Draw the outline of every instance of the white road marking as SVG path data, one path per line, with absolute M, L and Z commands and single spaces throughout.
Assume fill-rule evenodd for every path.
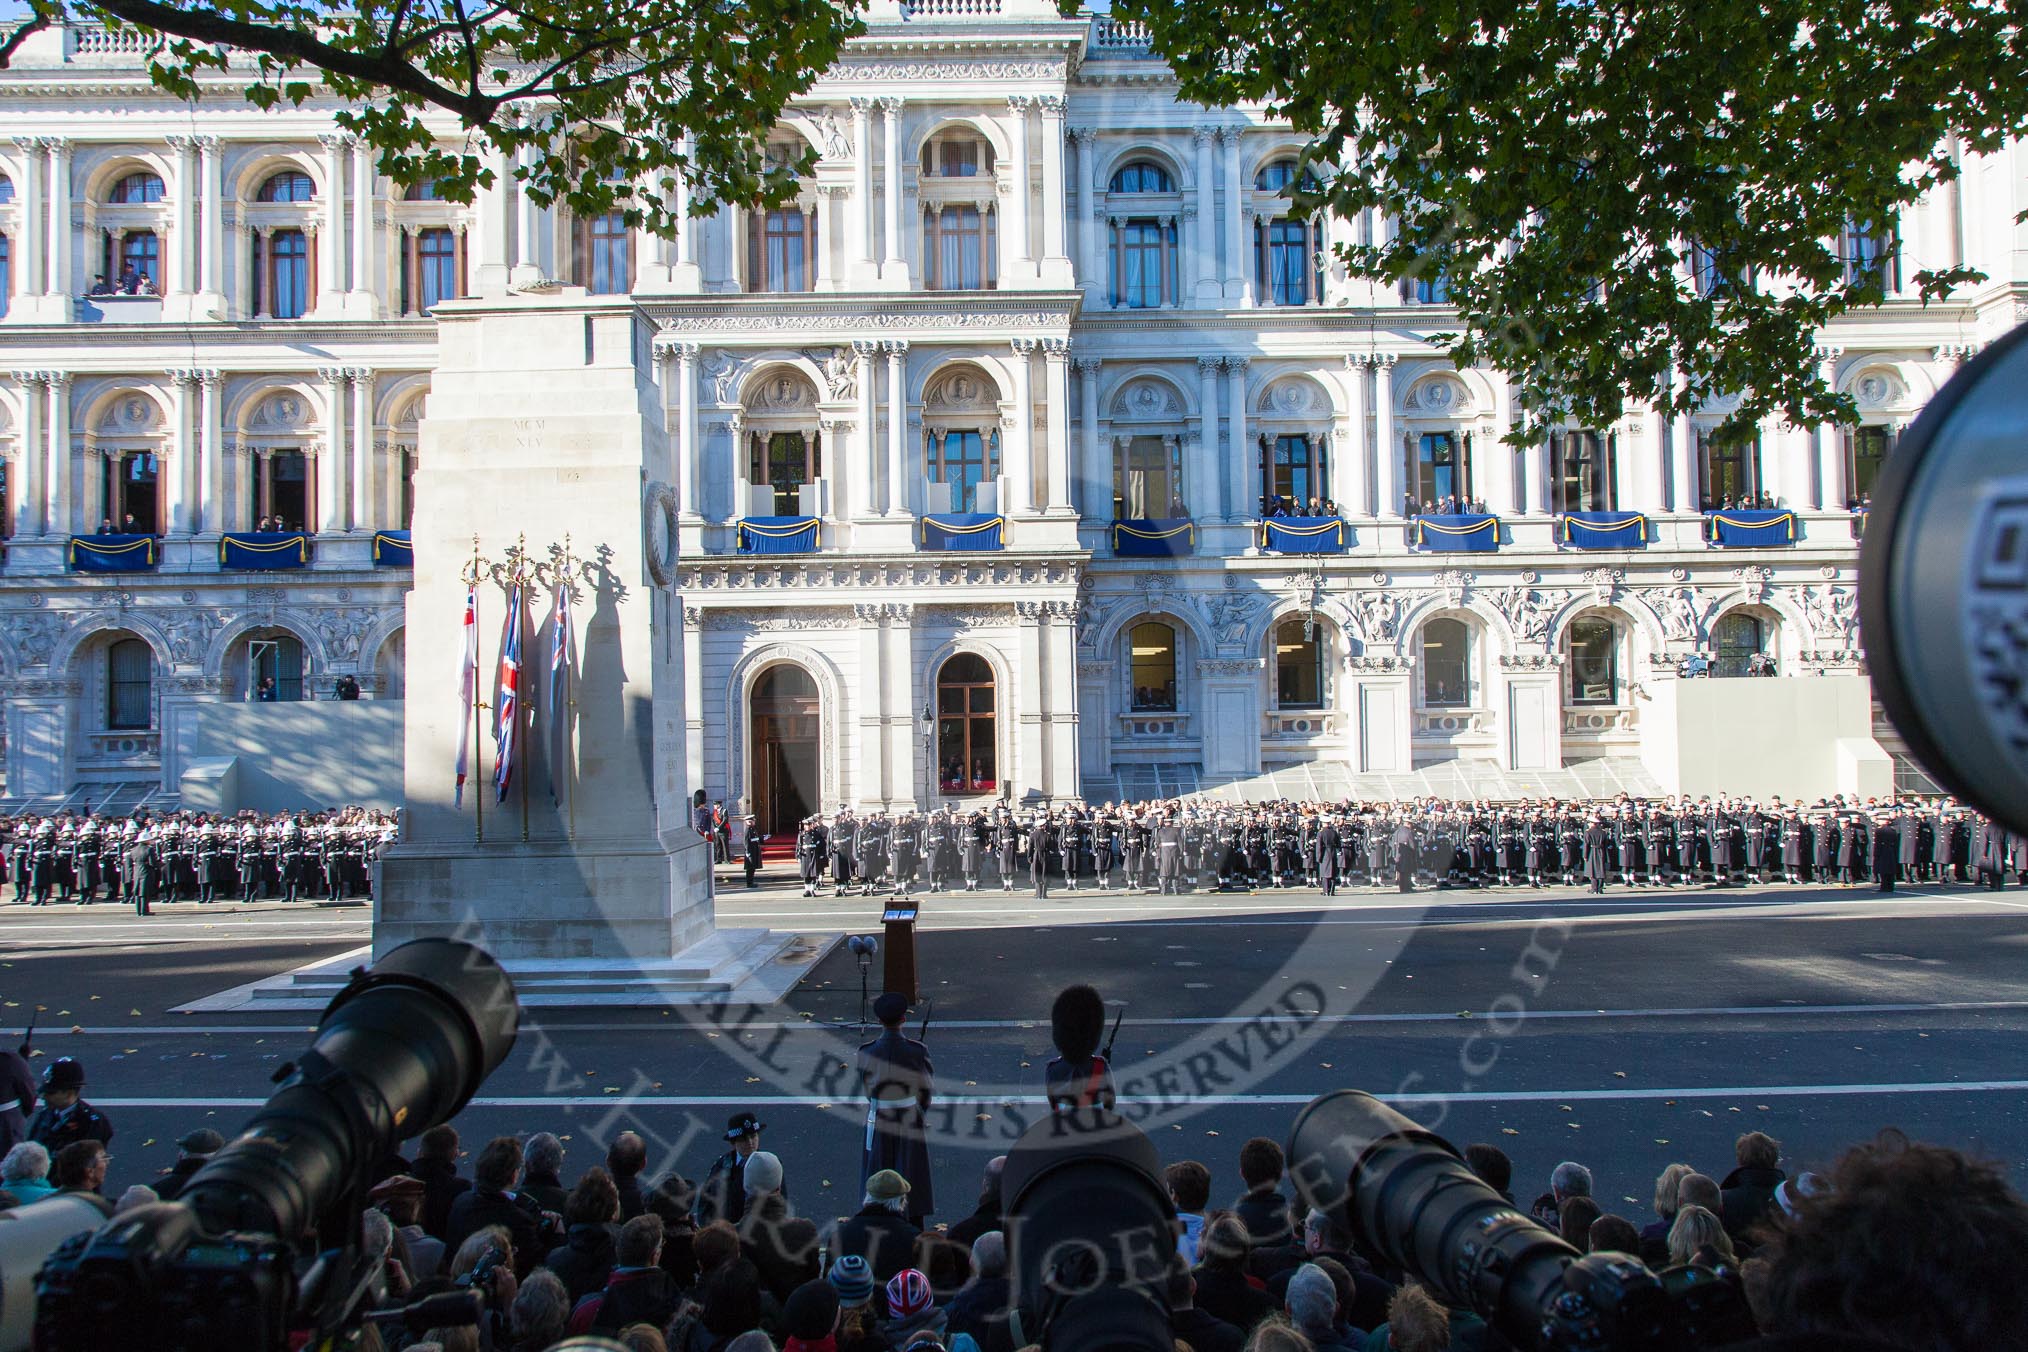
M 1445 1094 L 1375 1096 L 1394 1104 L 1654 1101 L 1665 1099 L 1703 1100 L 1729 1098 L 1884 1096 L 1955 1093 L 2017 1092 L 2028 1090 L 2028 1080 L 1987 1080 L 1983 1081 L 1808 1085 L 1756 1085 L 1639 1089 L 1580 1089 L 1473 1091 Z M 506 1096 L 474 1098 L 469 1106 L 483 1108 L 611 1107 L 620 1102 L 631 1108 L 764 1105 L 774 1107 L 857 1107 L 857 1101 L 849 1097 L 742 1095 L 559 1096 Z M 160 1098 L 94 1098 L 94 1105 L 103 1108 L 257 1108 L 266 1099 Z M 1291 1106 L 1307 1104 L 1328 1088 L 1301 1094 L 1270 1093 L 1217 1095 L 1188 1100 L 1194 1109 L 1224 1106 Z M 1121 1103 L 1174 1104 L 1174 1100 L 1122 1095 Z M 1039 1096 L 1022 1095 L 1018 1098 L 997 1098 L 1001 1102 L 1041 1102 Z

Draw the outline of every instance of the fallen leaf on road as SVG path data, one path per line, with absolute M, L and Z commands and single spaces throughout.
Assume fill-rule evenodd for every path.
M 1520 1134 L 1518 1130 L 1511 1128 L 1502 1128 L 1502 1134 L 1512 1136 L 1517 1136 Z
M 73 1035 L 82 1034 L 84 1030 L 81 1026 L 73 1025 L 69 1030 Z
M 621 1086 L 606 1086 L 603 1090 L 604 1093 L 611 1094 L 617 1094 L 621 1092 Z
M 148 1138 L 142 1142 L 144 1147 L 151 1146 L 156 1143 L 155 1138 Z
M 745 1083 L 751 1084 L 760 1083 L 760 1077 L 746 1077 Z
M 1613 1072 L 1613 1077 L 1624 1079 L 1628 1078 L 1627 1073 L 1623 1071 L 1617 1071 Z
M 1656 1144 L 1661 1145 L 1667 1145 L 1671 1143 L 1668 1138 L 1654 1138 Z
M 1328 1069 L 1333 1069 L 1333 1063 L 1321 1062 L 1319 1064 L 1321 1068 Z
M 1215 1137 L 1221 1134 L 1215 1130 L 1207 1130 L 1206 1135 Z
M 134 1016 L 137 1017 L 141 1015 L 141 1010 L 137 1009 L 130 1009 L 130 1016 Z

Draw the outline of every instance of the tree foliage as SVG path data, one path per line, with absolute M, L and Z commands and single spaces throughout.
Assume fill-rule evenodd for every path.
M 1372 208 L 1399 223 L 1396 234 L 1344 250 L 1353 271 L 1397 284 L 1442 268 L 1461 331 L 1441 336 L 1458 364 L 1489 363 L 1517 379 L 1524 440 L 1555 419 L 1607 426 L 1631 399 L 1682 412 L 1715 393 L 1742 396 L 1729 425 L 1740 432 L 1777 411 L 1794 424 L 1853 418 L 1851 401 L 1824 386 L 1814 344 L 1827 321 L 1882 302 L 1885 270 L 1851 266 L 1848 224 L 1895 222 L 1922 192 L 1959 175 L 1963 150 L 1989 151 L 2023 127 L 2028 101 L 2019 0 L 1427 0 L 1116 0 L 1115 13 L 1145 23 L 1180 77 L 1183 97 L 1211 105 L 1261 102 L 1306 134 L 1323 184 L 1306 201 L 1348 217 Z M 1927 301 L 1982 276 L 1960 265 L 1902 279 Z
M 434 179 L 443 198 L 464 202 L 498 177 L 487 151 L 500 152 L 532 198 L 545 205 L 562 202 L 580 217 L 622 212 L 629 224 L 667 235 L 677 229 L 673 191 L 678 168 L 689 175 L 694 210 L 719 202 L 780 201 L 809 159 L 769 162 L 763 142 L 790 100 L 833 63 L 846 39 L 860 32 L 864 0 L 245 0 L 30 0 L 31 18 L 0 47 L 3 62 L 29 33 L 67 16 L 157 35 L 149 71 L 158 87 L 187 98 L 217 98 L 217 72 L 245 77 L 225 87 L 259 107 L 300 105 L 326 91 L 343 101 L 335 120 L 376 149 L 380 169 L 404 185 Z M 464 136 L 447 142 L 442 135 L 443 112 L 455 115 Z

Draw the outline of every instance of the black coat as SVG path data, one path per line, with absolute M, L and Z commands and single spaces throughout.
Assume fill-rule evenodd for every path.
M 1721 1217 L 1726 1233 L 1736 1241 L 1745 1239 L 1750 1231 L 1775 1205 L 1775 1190 L 1787 1177 L 1781 1169 L 1740 1166 L 1734 1169 L 1721 1183 Z
M 550 1250 L 542 1264 L 561 1280 L 569 1293 L 572 1304 L 604 1288 L 616 1262 L 613 1231 L 605 1224 L 581 1224 L 570 1226 L 566 1242 Z
M 525 1174 L 517 1190 L 518 1194 L 532 1199 L 540 1209 L 562 1214 L 566 1208 L 569 1190 L 563 1186 L 559 1177 L 553 1173 L 539 1174 Z
M 1286 1243 L 1292 1233 L 1288 1201 L 1274 1186 L 1253 1189 L 1235 1204 L 1234 1212 L 1246 1224 L 1254 1249 Z
M 1194 1271 L 1197 1287 L 1196 1306 L 1205 1313 L 1248 1332 L 1263 1319 L 1275 1313 L 1275 1303 L 1267 1293 L 1250 1285 L 1241 1271 L 1230 1268 L 1212 1268 L 1201 1266 Z
M 837 1221 L 833 1227 L 826 1248 L 830 1259 L 849 1254 L 865 1258 L 872 1269 L 875 1282 L 883 1284 L 899 1272 L 914 1265 L 914 1251 L 922 1229 L 884 1206 L 868 1205 L 854 1216 Z
M 996 1199 L 980 1203 L 973 1213 L 952 1225 L 947 1236 L 954 1242 L 962 1244 L 968 1248 L 984 1233 L 1005 1229 L 1000 1201 Z
M 1193 1306 L 1188 1309 L 1173 1311 L 1170 1320 L 1171 1334 L 1177 1339 L 1188 1343 L 1194 1352 L 1240 1352 L 1246 1340 L 1246 1333 L 1232 1324 L 1216 1317 L 1203 1309 Z
M 490 1226 L 499 1226 L 506 1230 L 512 1243 L 516 1276 L 524 1276 L 536 1266 L 541 1238 L 539 1218 L 528 1205 L 498 1189 L 475 1185 L 450 1204 L 444 1237 L 447 1254 L 455 1254 L 462 1243 L 472 1234 Z
M 977 1342 L 982 1352 L 1012 1352 L 1013 1344 L 1009 1326 L 1010 1284 L 1006 1276 L 996 1277 L 980 1277 L 970 1282 L 953 1296 L 946 1310 L 946 1331 L 953 1338 L 960 1333 L 969 1333 Z M 1199 1348 L 1196 1352 L 1213 1352 Z
M 455 1162 L 431 1158 L 420 1158 L 414 1164 L 414 1176 L 426 1185 L 420 1221 L 425 1232 L 434 1238 L 443 1239 L 447 1232 L 449 1212 L 454 1201 L 472 1186 L 471 1181 L 457 1175 Z

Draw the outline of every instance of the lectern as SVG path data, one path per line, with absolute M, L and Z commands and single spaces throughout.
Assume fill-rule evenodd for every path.
M 913 1005 L 919 1000 L 918 978 L 915 943 L 915 926 L 918 910 L 914 903 L 898 903 L 885 907 L 882 917 L 885 930 L 883 990 L 903 995 Z

